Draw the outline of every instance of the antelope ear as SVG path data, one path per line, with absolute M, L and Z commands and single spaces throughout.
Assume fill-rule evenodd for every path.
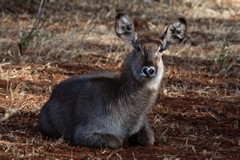
M 134 30 L 134 26 L 132 21 L 127 15 L 123 13 L 119 13 L 116 17 L 115 24 L 115 30 L 118 37 L 124 40 L 130 41 L 133 44 L 135 44 L 137 40 L 137 34 Z
M 161 51 L 165 50 L 168 46 L 170 44 L 174 44 L 182 42 L 182 41 L 185 37 L 187 30 L 187 23 L 185 19 L 186 18 L 178 18 L 177 21 L 168 26 L 164 33 L 162 37 L 163 43 L 162 48 L 161 46 Z

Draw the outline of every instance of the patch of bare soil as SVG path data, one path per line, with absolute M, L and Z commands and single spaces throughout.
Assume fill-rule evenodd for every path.
M 127 6 L 125 1 L 121 2 L 111 1 L 112 3 L 102 3 L 93 0 L 80 2 L 76 1 L 45 1 L 47 18 L 43 28 L 39 29 L 20 55 L 18 45 L 23 34 L 30 30 L 34 18 L 39 5 L 37 1 L 20 1 L 16 3 L 4 1 L 5 8 L 1 7 L 0 19 L 1 23 L 0 30 L 1 35 L 0 42 L 0 159 L 79 159 L 83 160 L 118 159 L 148 160 L 165 159 L 240 159 L 240 72 L 239 43 L 240 31 L 235 26 L 239 25 L 238 12 L 234 7 L 230 12 L 223 2 L 215 5 L 209 1 L 204 1 L 200 4 L 184 1 L 171 3 L 165 2 L 147 1 L 136 6 L 136 2 Z M 71 76 L 104 69 L 117 72 L 120 68 L 124 54 L 130 49 L 117 39 L 113 31 L 113 24 L 115 13 L 123 10 L 131 16 L 136 17 L 135 22 L 139 30 L 145 30 L 146 36 L 155 31 L 154 37 L 160 34 L 159 30 L 163 31 L 167 24 L 177 16 L 187 16 L 189 24 L 188 38 L 178 47 L 173 47 L 164 56 L 165 71 L 164 86 L 152 111 L 149 115 L 149 119 L 155 130 L 156 136 L 156 141 L 154 145 L 145 147 L 139 146 L 124 147 L 116 150 L 90 148 L 73 146 L 66 140 L 47 137 L 40 133 L 38 127 L 38 118 L 39 110 L 49 97 L 53 87 L 61 81 Z M 212 17 L 198 17 L 198 12 L 209 6 L 206 12 L 212 13 Z M 213 17 L 224 13 L 224 17 Z

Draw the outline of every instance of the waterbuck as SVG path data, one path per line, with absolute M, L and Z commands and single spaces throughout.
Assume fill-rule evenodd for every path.
M 131 141 L 138 145 L 153 145 L 155 140 L 153 128 L 152 130 L 147 119 L 147 114 L 153 105 L 159 92 L 160 86 L 164 71 L 164 66 L 162 60 L 162 53 L 169 45 L 181 42 L 185 36 L 187 28 L 187 24 L 185 18 L 179 18 L 175 22 L 168 26 L 163 35 L 158 40 L 148 39 L 138 39 L 137 34 L 134 30 L 134 26 L 132 20 L 125 14 L 121 13 L 117 15 L 115 22 L 115 30 L 118 37 L 126 41 L 130 42 L 133 48 L 131 52 L 127 54 L 125 58 L 119 74 L 106 71 L 97 72 L 85 75 L 75 76 L 64 81 L 57 85 L 48 101 L 42 108 L 40 114 L 39 126 L 41 131 L 48 136 L 61 137 L 68 139 L 74 144 L 80 146 L 84 146 L 100 148 L 119 148 Z

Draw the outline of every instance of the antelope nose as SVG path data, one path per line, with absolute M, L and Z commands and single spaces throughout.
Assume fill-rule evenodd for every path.
M 145 66 L 142 68 L 141 75 L 144 76 L 148 77 L 152 77 L 156 76 L 156 69 L 153 67 L 149 67 Z

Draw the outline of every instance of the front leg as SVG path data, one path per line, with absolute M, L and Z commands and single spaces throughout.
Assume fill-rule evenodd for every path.
M 128 143 L 131 145 L 143 145 L 141 146 L 153 145 L 155 141 L 154 135 L 154 131 L 149 125 L 149 124 L 147 120 L 145 120 L 144 124 L 140 130 L 134 134 L 129 138 Z
M 99 148 L 110 148 L 114 149 L 121 148 L 122 146 L 122 140 L 118 137 L 116 135 L 104 133 L 99 132 L 95 132 L 90 129 L 86 127 L 81 127 L 83 126 L 79 125 L 75 128 L 74 134 L 72 140 L 73 144 L 80 146 L 90 147 Z

